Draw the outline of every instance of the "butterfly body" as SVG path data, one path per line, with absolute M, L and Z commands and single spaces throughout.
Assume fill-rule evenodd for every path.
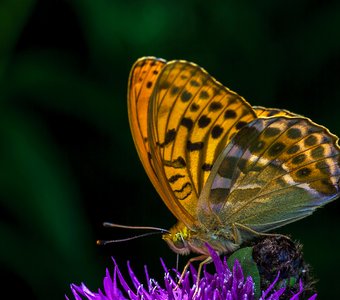
M 237 237 L 232 234 L 232 229 L 225 225 L 223 225 L 214 229 L 209 229 L 202 226 L 190 229 L 183 224 L 179 222 L 169 230 L 169 233 L 164 234 L 162 237 L 173 251 L 179 254 L 184 255 L 191 253 L 201 254 L 209 256 L 208 250 L 205 246 L 205 243 L 207 243 L 212 247 L 219 253 L 224 253 L 231 252 L 237 249 L 241 243 L 240 241 L 236 241 Z
M 263 233 L 305 217 L 311 214 L 319 207 L 337 198 L 340 193 L 339 183 L 340 177 L 338 138 L 323 127 L 302 116 L 284 110 L 253 107 L 244 99 L 218 82 L 204 70 L 195 64 L 180 60 L 168 62 L 152 57 L 146 57 L 138 60 L 132 68 L 129 81 L 128 102 L 130 126 L 138 154 L 149 177 L 163 201 L 179 222 L 162 237 L 174 251 L 181 254 L 193 252 L 209 256 L 205 243 L 209 243 L 219 253 L 230 252 L 238 248 L 242 242 L 253 238 L 255 234 Z

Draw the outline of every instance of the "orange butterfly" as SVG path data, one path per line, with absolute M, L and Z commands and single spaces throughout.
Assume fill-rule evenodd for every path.
M 219 254 L 232 251 L 238 248 L 242 242 L 260 234 L 308 216 L 317 208 L 339 197 L 339 179 L 340 179 L 338 138 L 323 127 L 302 116 L 284 110 L 253 107 L 240 96 L 222 85 L 200 67 L 187 61 L 177 60 L 167 62 L 161 58 L 145 57 L 138 60 L 133 66 L 130 74 L 128 93 L 128 108 L 129 120 L 133 138 L 141 161 L 151 181 L 164 202 L 179 222 L 162 236 L 173 251 L 180 254 L 197 253 L 209 258 L 209 252 L 204 244 L 209 243 Z

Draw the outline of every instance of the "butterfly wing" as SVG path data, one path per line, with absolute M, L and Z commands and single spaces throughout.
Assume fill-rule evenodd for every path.
M 166 64 L 165 60 L 153 57 L 143 57 L 136 61 L 131 70 L 129 78 L 128 95 L 128 112 L 130 127 L 133 138 L 139 157 L 150 180 L 168 208 L 177 218 L 186 224 L 191 225 L 196 221 L 182 208 L 178 205 L 173 197 L 172 192 L 164 183 L 164 174 L 155 171 L 159 169 L 158 163 L 152 150 L 155 150 L 148 132 L 150 126 L 153 126 L 150 119 L 149 108 L 152 104 L 151 97 L 156 85 L 157 79 L 161 71 Z
M 253 108 L 258 118 L 259 117 L 263 118 L 266 117 L 276 117 L 280 116 L 297 117 L 302 117 L 302 116 L 291 112 L 287 110 L 275 108 L 267 108 L 260 106 L 255 106 L 251 107 Z
M 148 176 L 159 194 L 163 199 L 167 197 L 167 195 L 158 183 L 158 179 L 154 170 L 154 165 L 151 157 L 149 141 L 147 132 L 148 122 L 148 108 L 153 88 L 160 71 L 166 63 L 164 60 L 153 57 L 143 57 L 135 62 L 130 73 L 128 89 L 128 113 L 131 132 L 138 154 Z
M 140 67 L 141 62 L 135 64 L 130 77 L 129 96 L 129 109 L 130 123 L 136 146 L 144 166 L 153 184 L 167 206 L 176 217 L 190 228 L 197 222 L 197 205 L 198 197 L 210 172 L 212 166 L 220 152 L 235 134 L 250 121 L 254 120 L 256 116 L 249 104 L 240 96 L 221 85 L 204 70 L 196 65 L 185 61 L 157 62 L 160 71 L 156 77 L 140 79 L 141 71 L 145 70 L 149 75 L 153 58 L 147 58 L 144 66 Z M 147 85 L 151 87 L 152 93 L 146 91 Z M 145 82 L 138 86 L 134 86 L 139 82 Z
M 199 201 L 199 221 L 209 224 L 219 222 L 223 224 L 239 223 L 260 232 L 264 232 L 284 225 L 309 215 L 317 208 L 337 198 L 340 192 L 339 185 L 340 175 L 338 138 L 325 128 L 314 123 L 307 118 L 281 117 L 274 117 L 270 118 L 258 118 L 241 130 L 234 138 L 217 159 Z

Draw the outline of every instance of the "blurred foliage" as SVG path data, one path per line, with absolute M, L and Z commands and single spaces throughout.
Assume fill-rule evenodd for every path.
M 131 232 L 103 231 L 100 222 L 107 221 L 132 225 L 150 225 L 168 228 L 175 222 L 150 184 L 135 151 L 128 125 L 126 107 L 126 90 L 129 71 L 136 58 L 148 55 L 162 57 L 169 60 L 177 58 L 193 61 L 204 67 L 220 81 L 246 98 L 251 104 L 284 108 L 305 115 L 326 126 L 334 133 L 340 134 L 338 114 L 340 94 L 340 1 L 293 0 L 265 1 L 192 1 L 168 1 L 152 0 L 140 1 L 86 0 L 2 0 L 0 4 L 0 125 L 1 178 L 0 182 L 1 282 L 3 291 L 7 290 L 22 299 L 61 299 L 66 292 L 70 296 L 69 283 L 85 281 L 90 288 L 100 287 L 105 267 L 111 268 L 111 254 L 123 264 L 131 259 L 133 268 L 143 270 L 143 264 L 149 264 L 150 274 L 162 273 L 158 257 L 165 257 L 169 266 L 176 258 L 158 237 L 103 247 L 95 246 L 95 239 L 127 237 Z M 312 265 L 319 280 L 318 287 L 320 299 L 333 299 L 340 265 L 338 254 L 340 242 L 338 215 L 340 211 L 339 201 L 335 201 L 311 217 L 280 229 L 280 233 L 289 233 L 304 244 L 305 259 Z

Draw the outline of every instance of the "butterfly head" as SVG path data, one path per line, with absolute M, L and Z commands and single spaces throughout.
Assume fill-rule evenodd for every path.
M 186 255 L 190 253 L 190 251 L 191 251 L 189 242 L 191 235 L 190 229 L 183 224 L 184 223 L 179 222 L 174 226 L 170 229 L 168 233 L 163 234 L 162 238 L 166 241 L 169 246 L 174 252 L 182 255 Z

